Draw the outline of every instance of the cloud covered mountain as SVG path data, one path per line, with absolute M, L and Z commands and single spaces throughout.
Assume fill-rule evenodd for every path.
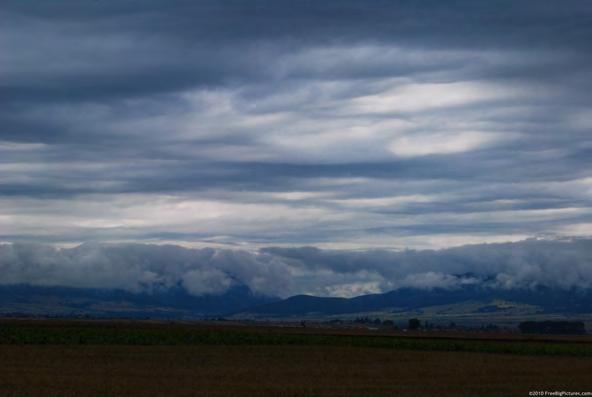
M 43 245 L 17 243 L 0 245 L 0 285 L 60 286 L 65 287 L 103 289 L 117 289 L 135 293 L 147 293 L 179 287 L 192 296 L 221 294 L 236 286 L 245 286 L 258 295 L 285 297 L 301 294 L 341 297 L 351 297 L 365 294 L 386 292 L 403 288 L 433 289 L 440 288 L 451 290 L 468 285 L 487 283 L 490 287 L 500 289 L 527 289 L 542 286 L 554 289 L 589 289 L 592 285 L 592 239 L 554 240 L 538 240 L 532 239 L 514 243 L 472 245 L 440 250 L 371 251 L 323 250 L 311 247 L 295 248 L 264 248 L 252 251 L 211 248 L 192 249 L 169 245 L 123 244 L 85 244 L 72 248 L 59 248 Z
M 189 317 L 249 312 L 261 315 L 302 315 L 308 313 L 334 314 L 397 308 L 409 309 L 423 306 L 475 300 L 507 299 L 535 305 L 548 311 L 575 312 L 592 311 L 592 239 L 552 240 L 530 240 L 513 243 L 471 245 L 441 250 L 369 251 L 324 250 L 312 247 L 290 248 L 270 247 L 252 251 L 210 248 L 192 249 L 170 245 L 124 244 L 85 244 L 72 248 L 57 248 L 43 244 L 0 244 L 0 305 L 3 312 L 80 313 L 99 315 L 166 317 Z

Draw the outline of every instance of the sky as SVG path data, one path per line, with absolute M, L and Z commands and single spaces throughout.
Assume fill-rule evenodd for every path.
M 5 0 L 0 3 L 0 171 L 0 242 L 72 247 L 85 243 L 144 243 L 263 252 L 269 247 L 309 247 L 345 251 L 445 249 L 470 244 L 518 242 L 533 238 L 559 239 L 592 236 L 592 1 L 433 1 L 299 1 L 69 0 L 45 2 Z
M 592 3 L 584 1 L 338 1 L 65 1 L 39 2 L 3 0 L 0 13 L 0 172 L 0 239 L 68 244 L 89 241 L 164 241 L 185 244 L 310 245 L 340 248 L 430 248 L 482 242 L 513 241 L 539 235 L 586 235 L 592 233 L 592 95 Z

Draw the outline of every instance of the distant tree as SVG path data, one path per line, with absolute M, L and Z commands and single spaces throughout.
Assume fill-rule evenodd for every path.
M 411 318 L 413 319 L 409 319 L 408 325 L 408 329 L 411 330 L 416 330 L 420 328 L 421 324 L 420 320 L 416 318 Z
M 377 318 L 372 322 L 376 325 L 380 325 L 382 324 L 382 320 L 379 318 Z
M 382 325 L 386 327 L 392 327 L 394 326 L 394 322 L 391 320 L 387 319 L 382 322 Z

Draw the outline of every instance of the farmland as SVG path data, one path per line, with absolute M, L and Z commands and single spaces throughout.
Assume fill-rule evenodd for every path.
M 236 325 L 176 324 L 142 322 L 33 321 L 7 321 L 0 323 L 0 396 L 153 396 L 161 395 L 184 396 L 302 396 L 483 395 L 488 396 L 527 395 L 529 390 L 545 390 L 592 391 L 589 375 L 592 371 L 592 344 L 589 337 L 523 337 L 519 335 L 467 335 L 457 334 L 411 335 L 376 333 L 360 330 L 344 330 Z

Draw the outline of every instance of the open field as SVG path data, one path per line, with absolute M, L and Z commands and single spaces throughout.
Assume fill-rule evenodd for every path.
M 277 345 L 364 347 L 401 350 L 458 351 L 539 355 L 550 355 L 592 357 L 592 338 L 588 336 L 525 336 L 514 333 L 422 332 L 413 333 L 378 331 L 371 331 L 366 329 L 277 326 L 183 323 L 171 323 L 140 321 L 109 321 L 5 320 L 0 323 L 0 344 L 73 345 Z
M 592 363 L 590 359 L 567 357 L 540 357 L 458 352 L 429 352 L 326 346 L 8 346 L 0 346 L 0 395 L 7 396 L 293 396 L 527 396 L 529 390 L 592 390 Z
M 592 391 L 592 344 L 589 337 L 543 337 L 525 338 L 519 335 L 471 335 L 455 334 L 427 335 L 373 334 L 369 331 L 229 325 L 173 324 L 140 322 L 37 321 L 0 321 L 0 396 L 284 396 L 527 396 L 530 390 Z

